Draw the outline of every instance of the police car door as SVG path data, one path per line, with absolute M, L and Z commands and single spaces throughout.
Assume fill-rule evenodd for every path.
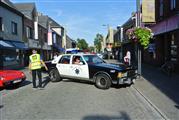
M 60 59 L 57 65 L 57 68 L 61 76 L 66 77 L 68 77 L 69 76 L 70 64 L 71 55 L 63 55 Z
M 89 72 L 87 63 L 86 63 L 81 55 L 73 55 L 72 58 L 70 69 L 70 73 L 73 78 L 85 80 L 85 79 L 89 79 Z M 75 63 L 75 61 L 74 61 L 76 57 L 79 57 L 80 61 L 80 63 Z

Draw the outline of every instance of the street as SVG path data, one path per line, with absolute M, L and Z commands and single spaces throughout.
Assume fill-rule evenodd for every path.
M 63 80 L 62 82 L 52 83 L 47 79 L 47 74 L 43 74 L 45 85 L 43 90 L 36 90 L 32 89 L 31 77 L 27 71 L 28 70 L 24 70 L 27 76 L 27 81 L 20 87 L 16 89 L 7 89 L 1 90 L 1 103 L 0 101 L 1 120 L 11 119 L 15 120 L 24 119 L 34 120 L 45 119 L 56 119 L 81 120 L 100 119 L 98 120 L 104 119 L 108 120 L 115 119 L 123 119 L 127 120 L 138 119 L 166 119 L 155 109 L 135 90 L 133 86 L 129 87 L 113 87 L 107 90 L 101 90 L 95 87 L 93 84 L 84 82 L 67 80 Z

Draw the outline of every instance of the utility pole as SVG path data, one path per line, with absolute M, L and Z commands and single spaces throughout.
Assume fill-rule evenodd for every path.
M 121 25 L 120 30 L 120 38 L 121 46 L 120 59 L 121 63 L 123 60 L 123 27 Z
M 140 27 L 141 25 L 140 12 L 141 12 L 140 7 L 140 0 L 136 0 L 136 9 L 137 7 L 136 16 L 136 22 L 137 20 L 136 24 L 137 22 L 136 27 Z M 141 49 L 138 43 L 138 73 L 140 77 L 141 75 Z

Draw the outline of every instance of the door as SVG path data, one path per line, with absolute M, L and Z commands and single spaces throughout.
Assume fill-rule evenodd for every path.
M 84 60 L 82 56 L 78 55 L 73 55 L 72 58 L 70 69 L 69 71 L 72 78 L 85 80 L 88 79 L 89 79 L 89 74 L 88 65 Z
M 65 55 L 61 57 L 57 65 L 57 68 L 59 72 L 62 77 L 67 77 L 71 74 L 69 73 L 70 69 L 70 63 L 71 55 Z

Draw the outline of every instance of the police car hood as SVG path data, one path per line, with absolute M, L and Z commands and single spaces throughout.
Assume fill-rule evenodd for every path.
M 99 64 L 95 64 L 95 66 L 100 67 L 102 67 L 108 69 L 113 69 L 121 71 L 128 69 L 126 68 L 128 67 L 124 64 L 120 64 L 106 63 L 97 63 Z

